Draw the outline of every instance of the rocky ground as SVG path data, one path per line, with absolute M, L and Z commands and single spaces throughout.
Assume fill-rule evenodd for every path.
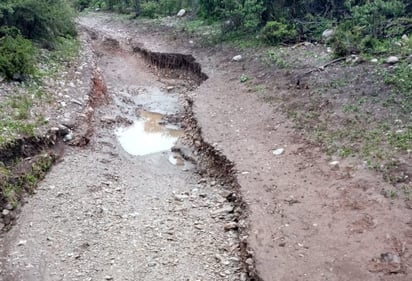
M 252 54 L 244 52 L 240 61 L 232 61 L 237 51 L 223 46 L 220 50 L 200 47 L 195 39 L 166 34 L 164 30 L 120 20 L 104 14 L 91 14 L 80 18 L 80 24 L 91 38 L 88 42 L 97 55 L 98 79 L 94 79 L 95 92 L 87 112 L 94 112 L 90 121 L 95 132 L 88 147 L 68 149 L 62 162 L 55 166 L 40 185 L 38 191 L 22 209 L 15 226 L 1 237 L 2 252 L 0 276 L 5 280 L 310 280 L 409 280 L 412 256 L 409 249 L 412 242 L 411 204 L 406 200 L 394 200 L 382 192 L 393 187 L 355 158 L 331 159 L 322 148 L 310 142 L 281 111 L 277 99 L 289 94 L 295 97 L 308 93 L 296 91 L 294 77 L 266 68 Z M 166 152 L 142 156 L 131 156 L 118 141 L 118 130 L 139 119 L 146 110 L 162 113 L 161 126 L 186 127 L 186 142 L 195 144 L 193 154 L 198 161 L 196 166 L 190 165 L 190 152 L 176 155 Z M 194 54 L 208 80 L 187 74 L 188 67 L 183 71 L 161 71 L 159 62 L 145 52 Z M 260 84 L 243 83 L 238 79 L 252 74 L 265 83 L 265 96 L 251 88 Z M 181 160 L 184 166 L 173 166 L 169 158 Z M 184 144 L 179 151 L 191 151 Z

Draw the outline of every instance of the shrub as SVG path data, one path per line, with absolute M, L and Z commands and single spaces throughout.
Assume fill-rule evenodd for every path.
M 281 43 L 291 43 L 296 42 L 298 34 L 298 33 L 295 27 L 281 22 L 275 21 L 268 21 L 262 31 L 262 34 L 263 38 L 267 43 L 275 45 Z
M 87 8 L 91 5 L 91 1 L 89 0 L 76 0 L 74 3 L 75 6 L 77 10 L 82 11 Z
M 391 1 L 383 0 L 367 1 L 362 5 L 349 6 L 350 1 L 347 2 L 351 17 L 344 20 L 340 23 L 334 36 L 331 41 L 336 56 L 342 56 L 360 52 L 373 53 L 379 53 L 382 45 L 381 41 L 386 38 L 398 37 L 408 30 L 411 20 L 407 18 L 399 18 L 404 14 L 405 6 L 401 1 L 395 0 Z
M 154 18 L 156 17 L 156 13 L 158 8 L 158 5 L 154 2 L 149 1 L 141 4 L 141 16 L 150 18 Z
M 23 38 L 19 31 L 15 28 L 2 28 L 0 31 L 0 73 L 8 79 L 14 79 L 19 80 L 23 77 L 27 75 L 32 74 L 34 70 L 34 62 L 35 50 L 31 42 L 27 39 Z
M 59 36 L 76 36 L 76 31 L 73 19 L 74 17 L 74 12 L 66 0 L 16 0 L 18 1 L 5 0 L 0 6 L 0 26 L 16 27 L 25 38 L 34 40 L 49 48 L 53 48 L 54 41 Z

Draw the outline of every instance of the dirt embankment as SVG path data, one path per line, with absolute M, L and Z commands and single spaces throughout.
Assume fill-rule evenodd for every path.
M 62 66 L 61 73 L 56 73 L 59 77 L 56 81 L 50 82 L 49 80 L 57 79 L 52 77 L 46 77 L 41 85 L 50 96 L 48 102 L 44 103 L 41 99 L 32 101 L 34 105 L 31 111 L 32 119 L 42 115 L 48 121 L 36 126 L 34 136 L 19 135 L 1 145 L 0 150 L 0 185 L 1 189 L 0 198 L 0 230 L 6 231 L 11 228 L 20 210 L 21 205 L 25 203 L 25 196 L 36 192 L 36 187 L 56 161 L 58 162 L 65 150 L 65 145 L 76 146 L 84 146 L 88 144 L 94 132 L 92 121 L 95 107 L 107 102 L 107 90 L 100 73 L 94 63 L 94 55 L 84 44 L 81 57 L 68 66 Z M 26 94 L 35 97 L 31 91 Z M 61 88 L 60 85 L 66 85 L 67 88 Z

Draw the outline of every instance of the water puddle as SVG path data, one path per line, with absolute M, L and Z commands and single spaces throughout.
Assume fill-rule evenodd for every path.
M 135 121 L 133 125 L 116 129 L 115 133 L 122 147 L 130 154 L 138 156 L 141 156 L 150 154 L 169 150 L 176 142 L 179 137 L 183 135 L 183 130 L 173 126 L 167 125 L 162 125 L 163 114 L 145 111 L 142 111 L 140 119 Z

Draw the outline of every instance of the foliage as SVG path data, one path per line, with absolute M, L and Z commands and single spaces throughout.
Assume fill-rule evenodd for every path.
M 297 32 L 294 26 L 289 25 L 281 22 L 275 21 L 269 21 L 271 22 L 267 22 L 265 26 L 262 30 L 262 35 L 264 40 L 268 43 L 274 45 L 281 43 L 291 43 L 296 42 L 297 38 Z
M 399 0 L 390 1 L 384 0 L 378 0 L 374 1 L 368 1 L 361 5 L 353 5 L 354 1 L 347 1 L 346 4 L 348 8 L 351 16 L 341 21 L 336 30 L 332 43 L 334 50 L 336 56 L 344 56 L 349 54 L 362 52 L 369 53 L 377 53 L 381 41 L 387 38 L 394 38 L 402 36 L 407 29 L 412 27 L 412 21 L 407 18 L 400 18 L 404 15 L 405 9 L 405 5 Z
M 203 18 L 215 20 L 223 20 L 222 29 L 223 32 L 239 31 L 243 31 L 247 32 L 252 31 L 256 31 L 261 22 L 261 16 L 264 10 L 263 1 L 261 0 L 247 0 L 243 1 L 233 0 L 224 1 L 210 0 L 199 0 L 200 8 L 200 14 Z
M 155 2 L 150 1 L 143 3 L 141 6 L 141 16 L 147 17 L 150 18 L 155 18 L 157 13 L 158 7 L 158 6 Z
M 17 28 L 25 38 L 34 40 L 47 47 L 52 48 L 56 38 L 59 36 L 76 35 L 76 29 L 73 21 L 74 13 L 72 9 L 66 0 L 4 0 L 0 5 L 0 25 Z
M 20 79 L 25 76 L 33 73 L 34 69 L 34 60 L 35 50 L 31 42 L 27 39 L 23 38 L 19 31 L 15 28 L 2 28 L 0 31 L 0 74 L 3 75 L 8 79 Z

